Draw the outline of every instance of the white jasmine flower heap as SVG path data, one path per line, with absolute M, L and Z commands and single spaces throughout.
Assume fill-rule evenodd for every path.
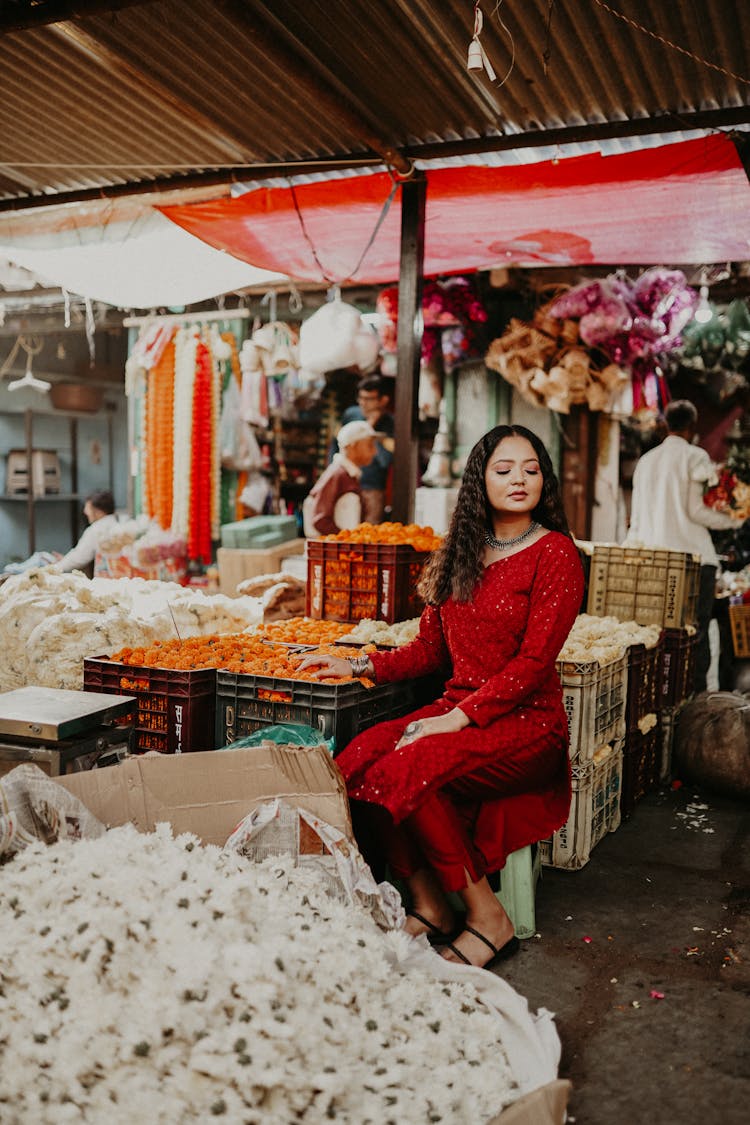
M 133 579 L 88 579 L 79 573 L 63 574 L 50 570 L 31 570 L 11 578 L 0 587 L 0 649 L 6 656 L 0 667 L 0 692 L 30 684 L 76 690 L 83 687 L 83 658 L 109 655 L 126 646 L 143 646 L 177 633 L 183 638 L 214 633 L 238 633 L 262 621 L 262 604 L 257 598 L 233 599 L 170 583 Z
M 392 624 L 385 622 L 366 618 L 359 621 L 350 633 L 346 634 L 346 638 L 362 643 L 373 643 L 386 646 L 397 647 L 408 643 L 416 637 L 419 631 L 420 619 L 416 618 Z
M 658 644 L 661 632 L 660 626 L 652 625 L 642 626 L 633 621 L 623 622 L 613 616 L 599 617 L 581 613 L 577 618 L 562 650 L 559 655 L 559 660 L 580 663 L 597 662 L 603 667 L 620 658 L 630 646 L 643 644 L 648 649 Z
M 112 830 L 100 839 L 31 846 L 0 870 L 0 911 L 3 955 L 0 977 L 0 1120 L 15 1125 L 78 1122 L 167 1125 L 217 1118 L 250 1125 L 289 1125 L 293 1121 L 318 1123 L 331 1119 L 358 1125 L 411 1122 L 483 1123 L 519 1094 L 498 1037 L 497 1020 L 480 1001 L 472 983 L 436 981 L 428 972 L 399 970 L 398 962 L 413 943 L 400 932 L 382 933 L 365 910 L 328 896 L 322 875 L 285 857 L 256 864 L 183 835 L 175 840 L 163 825 L 147 836 L 130 827 Z

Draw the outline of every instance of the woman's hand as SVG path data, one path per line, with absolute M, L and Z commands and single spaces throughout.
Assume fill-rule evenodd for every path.
M 325 654 L 311 654 L 302 658 L 298 666 L 299 671 L 315 668 L 319 668 L 315 678 L 322 679 L 332 677 L 350 677 L 352 673 L 352 667 L 348 659 Z
M 457 707 L 443 716 L 435 716 L 417 720 L 409 723 L 405 729 L 396 747 L 410 744 L 422 738 L 440 734 L 455 733 L 468 725 L 470 721 L 467 715 Z

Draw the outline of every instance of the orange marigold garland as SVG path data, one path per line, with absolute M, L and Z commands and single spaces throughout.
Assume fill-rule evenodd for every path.
M 171 526 L 172 518 L 173 463 L 174 443 L 174 404 L 175 350 L 174 341 L 169 342 L 157 363 L 149 372 L 148 392 L 147 473 L 148 501 L 147 511 L 165 530 Z

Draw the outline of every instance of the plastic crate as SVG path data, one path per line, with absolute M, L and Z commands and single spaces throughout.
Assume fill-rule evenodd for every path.
M 148 751 L 171 754 L 215 749 L 215 721 L 216 673 L 213 668 L 188 671 L 132 666 L 100 658 L 84 658 L 84 690 L 134 696 L 138 699 L 137 714 L 132 717 L 135 730 L 135 752 L 142 753 Z
M 663 634 L 661 681 L 662 708 L 673 708 L 692 696 L 693 690 L 697 636 L 695 632 L 682 629 L 666 629 Z
M 700 560 L 694 555 L 666 550 L 595 545 L 590 568 L 587 613 L 596 616 L 613 616 L 623 621 L 635 621 L 641 625 L 656 624 L 666 628 L 681 628 L 696 622 L 700 574 Z
M 662 698 L 662 679 L 663 639 L 651 649 L 642 644 L 630 646 L 627 651 L 627 668 L 626 729 L 637 725 L 638 721 L 648 714 L 660 711 L 663 705 Z
M 564 707 L 567 713 L 570 742 L 570 756 L 580 764 L 591 761 L 596 750 L 608 743 L 623 736 L 626 728 L 625 713 L 627 682 L 627 657 L 624 653 L 620 658 L 603 667 L 597 662 L 558 661 L 557 668 L 562 686 Z
M 729 618 L 731 629 L 734 653 L 737 658 L 750 658 L 750 605 L 729 605 Z
M 540 842 L 541 861 L 543 865 L 570 870 L 580 869 L 588 862 L 593 849 L 607 833 L 618 829 L 621 819 L 620 805 L 623 762 L 621 743 L 613 743 L 599 750 L 595 760 L 584 766 L 573 768 L 571 807 L 567 822 L 551 838 Z
M 661 767 L 661 755 L 662 733 L 661 725 L 658 724 L 645 734 L 636 728 L 627 732 L 624 745 L 621 802 L 621 815 L 625 819 L 631 815 L 637 802 L 657 786 Z
M 264 727 L 285 722 L 302 723 L 320 731 L 325 738 L 334 738 L 337 753 L 359 732 L 383 720 L 399 717 L 416 707 L 414 685 L 409 681 L 365 687 L 358 681 L 329 684 L 310 681 L 232 673 L 219 669 L 216 674 L 216 741 L 218 746 L 227 745 Z
M 361 544 L 336 541 L 308 540 L 307 547 L 308 570 L 306 616 L 319 619 L 355 622 L 365 618 L 381 620 L 391 624 L 418 616 L 424 605 L 417 593 L 416 587 L 430 552 L 419 552 L 407 544 Z
M 676 719 L 680 708 L 663 711 L 661 715 L 661 740 L 658 777 L 661 782 L 670 781 L 672 774 L 672 763 L 676 724 Z

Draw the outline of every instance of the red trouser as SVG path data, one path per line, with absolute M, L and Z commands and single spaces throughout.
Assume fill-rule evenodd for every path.
M 484 859 L 472 840 L 474 826 L 482 801 L 501 796 L 510 796 L 516 788 L 508 779 L 506 771 L 488 766 L 456 779 L 425 799 L 417 809 L 396 826 L 387 810 L 380 806 L 358 802 L 360 813 L 369 820 L 372 833 L 382 849 L 391 874 L 396 878 L 406 878 L 427 867 L 433 868 L 445 892 L 462 890 L 469 882 L 474 883 L 488 873 Z

